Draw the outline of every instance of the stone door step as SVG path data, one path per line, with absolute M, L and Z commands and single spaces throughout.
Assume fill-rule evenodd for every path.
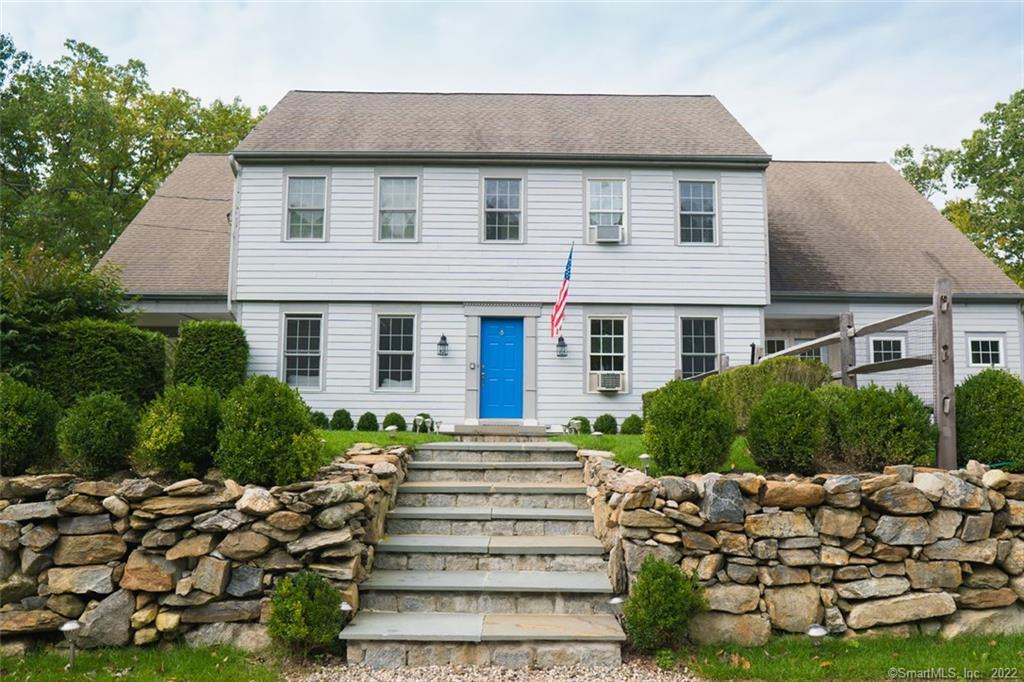
M 462 613 L 403 613 L 360 611 L 349 625 L 342 630 L 339 639 L 349 641 L 425 641 L 448 642 L 521 641 L 620 642 L 625 640 L 625 635 L 615 616 L 604 614 L 573 615 L 563 614 L 484 614 Z
M 398 491 L 402 494 L 430 493 L 435 494 L 498 494 L 521 495 L 545 495 L 586 494 L 586 487 L 578 484 L 548 483 L 494 483 L 478 481 L 415 481 L 403 483 Z
M 388 518 L 405 519 L 477 520 L 524 520 L 547 521 L 592 521 L 592 513 L 587 509 L 569 509 L 553 508 L 472 506 L 458 507 L 448 506 L 426 507 L 414 507 L 398 506 L 388 513 Z M 403 484 L 403 488 L 410 484 Z
M 360 592 L 379 590 L 418 592 L 435 592 L 439 591 L 466 592 L 565 593 L 586 594 L 614 594 L 609 579 L 604 573 L 567 571 L 558 572 L 538 571 L 429 571 L 409 570 L 401 571 L 380 570 L 372 572 L 370 577 L 360 585 Z
M 490 536 L 474 535 L 464 536 L 442 535 L 393 535 L 382 540 L 376 547 L 377 553 L 447 553 L 474 554 L 550 554 L 573 555 L 600 555 L 605 552 L 600 540 L 587 536 Z
M 521 461 L 490 461 L 484 462 L 448 461 L 411 461 L 407 467 L 411 469 L 436 470 L 482 470 L 505 469 L 523 469 L 527 470 L 546 469 L 558 470 L 567 469 L 583 469 L 583 464 L 577 461 L 543 461 L 539 462 Z

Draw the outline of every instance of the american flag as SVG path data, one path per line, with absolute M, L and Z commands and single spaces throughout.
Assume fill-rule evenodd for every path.
M 564 318 L 572 267 L 573 245 L 571 245 L 569 254 L 565 265 L 564 276 L 558 296 L 554 306 L 551 318 L 551 337 L 560 336 L 562 325 Z

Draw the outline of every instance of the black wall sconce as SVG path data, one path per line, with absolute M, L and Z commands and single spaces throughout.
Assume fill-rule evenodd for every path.
M 444 334 L 442 334 L 437 344 L 437 355 L 441 357 L 448 357 L 448 342 Z
M 556 357 L 563 358 L 568 356 L 568 349 L 567 344 L 563 336 L 559 336 L 556 345 Z

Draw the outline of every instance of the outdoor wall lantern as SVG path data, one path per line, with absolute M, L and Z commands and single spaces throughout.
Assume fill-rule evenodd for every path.
M 441 357 L 448 357 L 448 342 L 444 334 L 442 334 L 437 344 L 437 355 Z
M 563 336 L 559 336 L 556 345 L 556 357 L 563 358 L 568 356 L 568 349 L 567 344 Z

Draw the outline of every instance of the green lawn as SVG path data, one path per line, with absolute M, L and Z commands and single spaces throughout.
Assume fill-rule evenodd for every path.
M 884 637 L 848 639 L 829 637 L 817 649 L 807 636 L 777 637 L 764 647 L 748 648 L 733 646 L 703 647 L 680 657 L 696 676 L 711 680 L 750 680 L 788 682 L 792 680 L 859 680 L 914 679 L 913 671 L 933 670 L 930 678 L 919 672 L 918 679 L 940 679 L 937 670 L 949 671 L 943 679 L 1018 679 L 1024 672 L 1024 635 L 1006 636 L 966 636 L 945 640 L 924 636 L 902 639 Z M 999 668 L 1006 669 L 1000 677 Z
M 278 679 L 279 667 L 273 660 L 253 657 L 240 651 L 226 647 L 200 648 L 177 647 L 166 650 L 151 647 L 98 650 L 77 652 L 74 670 L 65 671 L 68 660 L 67 653 L 32 653 L 23 657 L 5 658 L 2 662 L 2 679 L 15 681 L 30 680 L 34 682 L 89 680 L 97 682 L 117 680 L 130 680 L 134 682 L 190 681 L 243 682 L 268 682 Z
M 639 455 L 645 451 L 639 435 L 619 435 L 575 435 L 555 436 L 554 440 L 571 442 L 582 449 L 594 449 L 614 452 L 616 462 L 633 468 L 640 469 Z M 762 472 L 751 457 L 745 437 L 739 436 L 733 441 L 728 459 L 719 471 L 723 472 L 736 471 Z M 652 474 L 654 468 L 652 463 Z
M 321 430 L 320 435 L 325 439 L 329 456 L 332 458 L 343 453 L 353 445 L 360 442 L 368 442 L 383 446 L 392 445 L 416 445 L 424 443 L 452 440 L 450 436 L 438 434 L 418 433 L 409 431 L 388 433 L 383 431 L 341 431 Z

